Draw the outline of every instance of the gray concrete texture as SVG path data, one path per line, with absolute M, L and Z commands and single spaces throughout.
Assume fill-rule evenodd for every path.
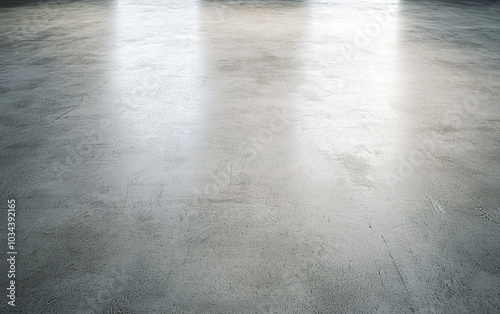
M 7 306 L 6 249 L 1 253 L 1 313 L 500 313 L 500 60 L 500 3 L 494 2 L 381 0 L 240 1 L 164 0 L 62 1 L 8 1 L 0 5 L 0 137 L 1 208 L 6 209 L 9 197 L 17 200 L 17 307 Z M 0 232 L 2 248 L 6 248 L 7 213 L 2 209 Z

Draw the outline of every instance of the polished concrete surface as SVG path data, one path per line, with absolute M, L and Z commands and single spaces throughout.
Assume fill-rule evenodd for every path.
M 17 305 L 14 311 L 2 292 L 0 312 L 49 313 L 499 313 L 500 303 L 500 4 L 496 2 L 382 0 L 236 1 L 209 0 L 10 1 L 0 5 L 0 133 L 1 208 L 6 209 L 8 197 L 17 199 Z M 7 214 L 2 210 L 0 234 L 5 248 Z M 6 288 L 6 258 L 1 258 L 1 289 Z

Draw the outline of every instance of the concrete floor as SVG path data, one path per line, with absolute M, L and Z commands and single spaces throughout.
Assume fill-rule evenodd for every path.
M 239 1 L 196 0 L 8 1 L 0 5 L 0 160 L 2 209 L 7 207 L 7 198 L 17 198 L 17 311 L 6 305 L 7 298 L 2 295 L 0 313 L 480 313 L 500 312 L 500 2 L 379 0 Z M 6 214 L 3 210 L 0 233 L 5 248 Z M 3 272 L 0 281 L 2 292 L 8 284 Z M 1 270 L 7 272 L 6 258 L 1 259 Z

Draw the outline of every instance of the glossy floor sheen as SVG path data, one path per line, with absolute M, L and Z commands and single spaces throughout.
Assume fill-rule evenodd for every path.
M 0 6 L 0 159 L 2 209 L 7 207 L 7 197 L 17 199 L 17 312 L 27 313 L 498 313 L 500 305 L 500 2 L 361 0 L 260 1 L 146 0 L 19 2 L 11 1 Z M 6 211 L 2 211 L 0 234 L 5 247 Z M 0 313 L 13 312 L 2 293 Z M 1 270 L 7 272 L 6 258 L 1 257 Z M 7 287 L 5 273 L 1 277 L 2 291 Z

